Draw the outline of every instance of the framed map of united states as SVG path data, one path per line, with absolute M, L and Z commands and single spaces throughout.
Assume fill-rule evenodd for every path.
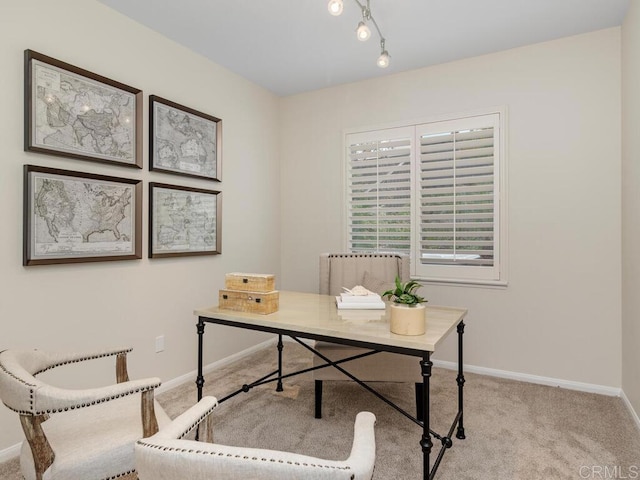
M 141 259 L 141 224 L 142 180 L 136 180 L 28 165 L 24 166 L 24 239 L 23 266 L 33 265 Z

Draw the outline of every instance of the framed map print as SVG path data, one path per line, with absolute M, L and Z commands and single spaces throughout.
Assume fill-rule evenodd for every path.
M 25 150 L 80 159 L 112 163 L 142 169 L 142 91 L 33 51 L 25 50 Z
M 142 181 L 35 166 L 24 165 L 24 239 L 23 266 L 36 265 L 138 259 L 142 258 L 141 249 L 141 225 Z
M 217 181 L 221 180 L 221 153 L 222 121 L 217 118 L 151 94 L 150 100 L 149 157 L 150 155 L 149 169 L 153 170 L 202 178 Z
M 149 218 L 149 258 L 197 255 L 212 255 L 221 253 L 221 195 L 219 191 L 214 191 L 188 187 L 170 185 L 150 182 Z

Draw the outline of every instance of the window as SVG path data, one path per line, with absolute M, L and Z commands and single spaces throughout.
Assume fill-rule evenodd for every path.
M 347 159 L 346 188 L 348 250 L 356 252 L 379 251 L 409 253 L 412 258 L 412 277 L 419 279 L 438 281 L 504 284 L 506 280 L 504 251 L 506 240 L 503 227 L 505 214 L 504 196 L 503 127 L 504 116 L 503 112 L 492 112 L 459 118 L 401 127 L 346 134 Z

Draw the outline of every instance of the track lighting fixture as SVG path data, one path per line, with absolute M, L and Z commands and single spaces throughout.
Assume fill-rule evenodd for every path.
M 388 68 L 390 61 L 390 56 L 388 52 L 385 48 L 385 40 L 371 12 L 370 5 L 370 0 L 366 0 L 366 4 L 361 3 L 359 0 L 354 0 L 361 10 L 362 15 L 362 19 L 358 24 L 356 31 L 357 40 L 366 41 L 371 37 L 371 30 L 368 23 L 372 23 L 376 30 L 380 39 L 381 53 L 377 60 L 377 65 L 381 68 Z M 338 16 L 343 12 L 344 7 L 343 0 L 329 0 L 328 5 L 328 10 L 331 15 Z

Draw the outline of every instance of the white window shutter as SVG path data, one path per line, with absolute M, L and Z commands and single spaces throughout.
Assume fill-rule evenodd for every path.
M 493 114 L 416 126 L 416 142 L 420 145 L 416 165 L 418 178 L 417 227 L 414 249 L 416 261 L 415 274 L 420 278 L 499 280 L 499 210 L 500 202 L 498 177 L 499 141 L 499 114 Z
M 421 263 L 493 266 L 494 261 L 494 164 L 493 127 L 464 131 L 456 131 L 439 134 L 425 134 L 420 137 L 421 197 L 420 203 L 421 215 Z
M 347 224 L 349 249 L 354 252 L 387 251 L 410 253 L 411 247 L 411 153 L 412 129 L 391 129 L 374 132 L 347 135 Z

